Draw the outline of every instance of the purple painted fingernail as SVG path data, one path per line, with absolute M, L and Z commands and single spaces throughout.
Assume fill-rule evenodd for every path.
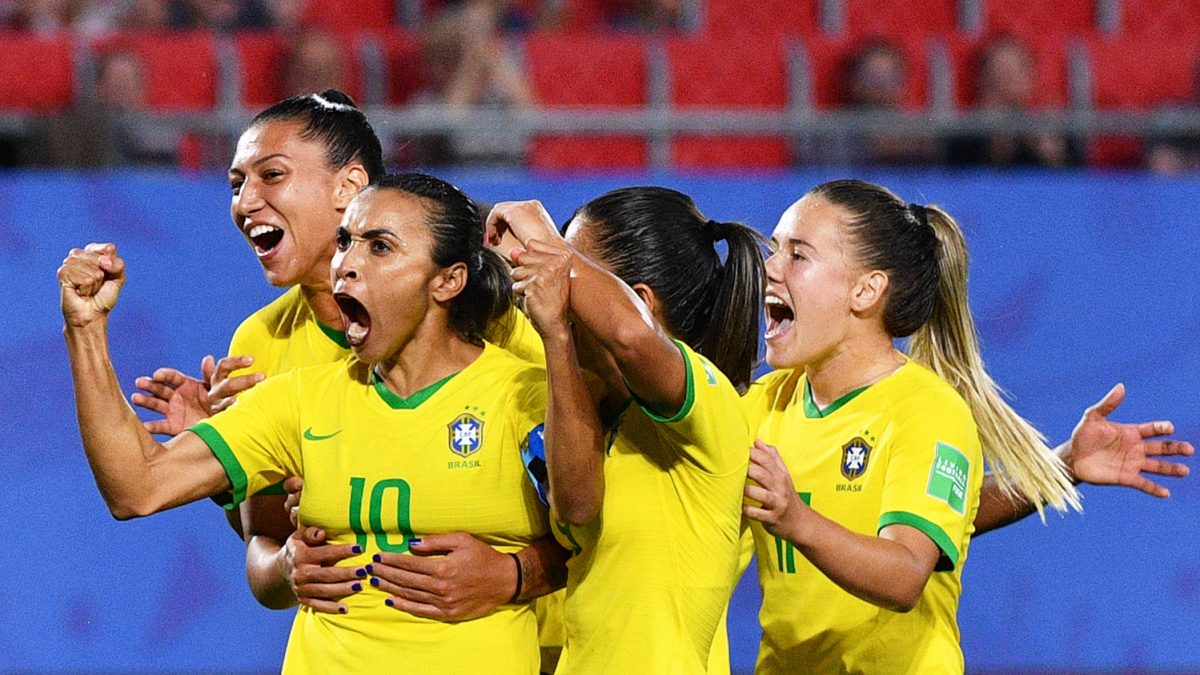
M 370 580 L 371 585 L 375 587 L 378 587 L 380 582 L 379 581 L 378 577 L 372 577 Z
M 343 614 L 347 613 L 347 608 L 344 606 L 339 606 L 337 611 L 341 614 Z
M 356 544 L 352 548 L 352 553 L 357 554 L 362 554 L 362 547 Z
M 380 554 L 374 554 L 372 558 L 374 562 L 382 562 Z
M 391 598 L 387 598 L 385 601 L 385 605 L 389 607 L 394 607 L 394 602 Z
M 369 566 L 366 568 L 358 568 L 355 575 L 361 578 L 367 575 Z
M 370 564 L 366 564 L 365 569 L 366 573 L 371 574 L 373 574 L 373 566 Z
M 422 544 L 422 540 L 419 538 L 414 538 L 409 540 L 409 543 L 410 547 L 420 546 Z
M 352 590 L 356 592 L 361 591 L 362 587 L 360 583 L 356 582 L 352 585 Z

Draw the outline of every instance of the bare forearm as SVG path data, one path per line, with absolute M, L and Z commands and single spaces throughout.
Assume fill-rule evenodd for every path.
M 802 532 L 791 544 L 837 585 L 851 594 L 865 601 L 890 610 L 902 612 L 911 610 L 919 599 L 930 573 L 904 544 L 883 538 L 855 533 L 815 512 L 808 512 Z
M 975 536 L 1004 527 L 1026 518 L 1037 510 L 1035 504 L 1018 494 L 1006 494 L 1001 487 L 1000 482 L 993 474 L 985 475 L 980 496 L 980 504 L 974 520 Z M 1069 474 L 1074 478 L 1071 468 L 1071 441 L 1066 441 L 1054 450 L 1067 466 Z
M 136 415 L 126 402 L 111 364 L 106 333 L 106 321 L 97 321 L 82 327 L 68 325 L 64 331 L 74 384 L 77 417 L 83 446 L 100 492 L 115 517 L 123 519 L 143 514 L 147 486 L 152 485 L 148 457 L 162 447 L 142 427 Z
M 246 549 L 246 572 L 249 585 L 256 600 L 262 605 L 270 609 L 284 609 L 295 606 L 298 601 L 287 578 L 284 556 L 283 543 L 271 537 L 259 535 L 249 537 Z
M 566 564 L 570 554 L 557 544 L 552 536 L 545 536 L 517 554 L 520 559 L 522 575 L 521 590 L 518 600 L 522 601 L 529 600 L 548 594 L 565 587 L 567 571 Z
M 572 266 L 574 275 L 571 281 L 571 311 L 578 324 L 588 331 L 613 358 L 629 388 L 641 401 L 657 411 L 674 412 L 682 405 L 686 395 L 686 370 L 677 348 L 659 326 L 646 306 L 639 299 L 634 291 L 613 275 L 576 253 Z
M 603 445 L 604 435 L 596 408 L 579 365 L 568 327 L 563 326 L 562 331 L 551 336 L 545 336 L 549 396 L 546 420 L 546 448 L 550 503 L 557 517 L 571 524 L 578 525 L 591 520 L 599 510 L 604 492 L 603 463 Z

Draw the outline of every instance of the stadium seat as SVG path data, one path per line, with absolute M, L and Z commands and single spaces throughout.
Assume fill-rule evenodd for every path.
M 809 102 L 819 109 L 841 108 L 847 104 L 847 75 L 852 61 L 857 53 L 880 38 L 872 36 L 840 36 L 836 37 L 812 37 L 804 42 L 813 99 Z M 926 40 L 918 36 L 901 39 L 888 39 L 905 58 L 907 65 L 905 92 L 902 107 L 907 110 L 919 110 L 927 107 L 930 99 L 928 58 Z
M 1069 102 L 1068 65 L 1066 54 L 1060 39 L 1040 40 L 1018 38 L 1027 49 L 1033 61 L 1036 81 L 1033 106 L 1038 109 L 1053 109 L 1066 107 Z M 974 107 L 978 94 L 977 76 L 980 62 L 984 51 L 990 43 L 990 38 L 954 34 L 946 37 L 945 42 L 950 57 L 955 107 L 965 110 Z
M 788 105 L 787 65 L 782 43 L 766 39 L 751 41 L 728 37 L 723 39 L 676 38 L 668 41 L 666 48 L 670 78 L 670 103 L 680 111 L 693 111 L 716 108 L 779 111 Z M 688 135 L 676 138 L 671 146 L 674 165 L 681 168 L 777 168 L 791 165 L 791 155 L 787 140 L 781 137 Z
M 641 109 L 647 102 L 646 54 L 643 41 L 637 37 L 588 34 L 547 34 L 530 34 L 525 43 L 528 72 L 536 100 L 546 108 L 568 108 L 572 106 L 596 106 L 620 109 Z M 647 162 L 647 143 L 639 136 L 618 135 L 574 136 L 543 135 L 533 139 L 528 163 L 531 167 L 556 170 L 575 169 L 630 169 L 644 167 Z
M 957 28 L 957 0 L 842 0 L 845 8 L 845 20 L 844 33 L 851 36 L 880 36 L 903 39 L 913 36 L 947 33 Z
M 0 53 L 5 54 L 0 60 L 0 109 L 45 112 L 65 109 L 72 104 L 74 89 L 73 62 L 71 40 L 67 34 L 49 37 L 7 32 L 0 34 Z
M 136 32 L 123 32 L 100 37 L 92 45 L 98 57 L 119 52 L 127 52 L 137 55 L 145 71 L 147 107 L 163 111 L 187 111 L 208 110 L 216 107 L 217 69 L 212 34 L 205 32 L 154 33 Z
M 1120 4 L 1120 18 L 1118 35 L 1131 36 L 1175 36 L 1196 39 L 1200 34 L 1200 0 L 1123 0 Z
M 292 42 L 285 34 L 271 32 L 248 32 L 235 35 L 234 42 L 239 67 L 240 87 L 240 100 L 243 105 L 252 109 L 260 109 L 281 100 L 286 94 L 286 70 Z M 361 65 L 356 41 L 346 40 L 341 43 L 347 66 L 347 78 L 346 93 L 362 104 L 362 88 Z
M 1090 32 L 1095 25 L 1096 0 L 1057 0 L 1053 3 L 1042 0 L 981 0 L 984 7 L 983 32 L 990 35 L 1012 34 L 1025 38 L 1030 38 L 1040 35 L 1051 34 L 1061 39 L 1064 34 L 1081 34 Z
M 714 36 L 751 36 L 758 38 L 807 36 L 817 32 L 820 24 L 819 17 L 818 0 L 779 0 L 748 2 L 741 0 L 708 0 L 702 3 L 702 26 L 705 33 Z
M 1169 35 L 1140 35 L 1127 37 L 1091 37 L 1086 43 L 1093 85 L 1092 105 L 1101 110 L 1150 111 L 1173 106 L 1194 106 L 1199 94 L 1194 87 L 1200 46 L 1196 41 L 1180 41 Z M 1123 137 L 1103 137 L 1095 140 L 1088 152 L 1093 163 L 1103 166 L 1128 166 L 1137 164 L 1140 158 L 1140 146 L 1136 140 Z
M 393 11 L 395 0 L 355 0 L 351 3 L 340 0 L 308 0 L 301 15 L 301 25 L 310 28 L 319 28 L 348 34 L 367 29 L 385 29 L 393 26 Z

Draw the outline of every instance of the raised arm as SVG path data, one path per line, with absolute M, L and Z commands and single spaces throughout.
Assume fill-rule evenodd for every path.
M 1056 449 L 1076 483 L 1125 486 L 1140 490 L 1155 497 L 1168 498 L 1170 490 L 1143 475 L 1151 474 L 1181 478 L 1189 474 L 1189 466 L 1157 458 L 1165 456 L 1192 456 L 1194 449 L 1191 443 L 1159 438 L 1174 433 L 1174 426 L 1169 420 L 1128 424 L 1118 423 L 1107 418 L 1123 402 L 1126 392 L 1123 384 L 1117 384 L 1098 402 L 1085 411 L 1070 438 Z M 993 477 L 989 476 L 984 481 L 979 509 L 974 522 L 977 535 L 1017 522 L 1035 511 L 1033 503 L 1006 495 Z
M 683 407 L 687 391 L 686 366 L 681 352 L 654 318 L 657 299 L 649 288 L 639 284 L 634 289 L 563 241 L 548 214 L 538 201 L 497 203 L 489 216 L 487 227 L 489 242 L 498 243 L 506 231 L 510 231 L 528 249 L 532 240 L 561 247 L 570 254 L 570 312 L 577 324 L 589 333 L 612 355 L 628 387 L 645 407 L 668 418 Z
M 84 449 L 100 491 L 114 517 L 124 519 L 146 515 L 225 491 L 231 487 L 223 468 L 204 442 L 188 432 L 163 445 L 154 440 L 125 400 L 112 367 L 107 340 L 107 320 L 125 280 L 125 265 L 112 244 L 90 244 L 85 250 L 73 249 L 58 271 L 66 343 L 71 365 L 79 426 Z

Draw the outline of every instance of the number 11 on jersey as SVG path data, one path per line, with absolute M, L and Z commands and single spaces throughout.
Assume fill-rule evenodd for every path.
M 778 571 L 793 575 L 796 571 L 795 564 L 795 548 L 793 544 L 778 536 L 774 536 Z M 811 492 L 797 492 L 798 497 L 807 505 L 811 506 Z

